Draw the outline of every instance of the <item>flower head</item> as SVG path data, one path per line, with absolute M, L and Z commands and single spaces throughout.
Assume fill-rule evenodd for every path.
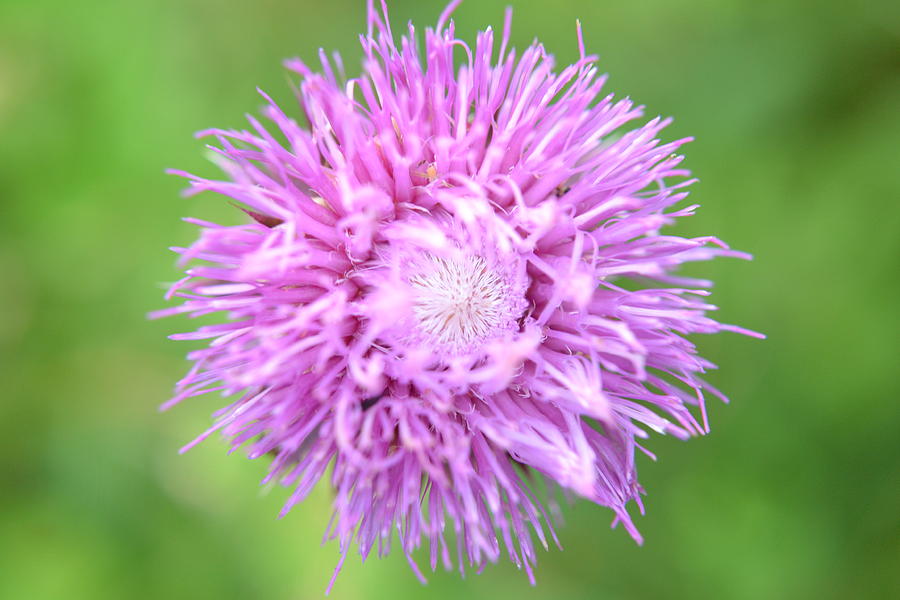
M 677 151 L 688 139 L 662 143 L 657 136 L 669 121 L 657 119 L 623 132 L 643 111 L 629 100 L 600 95 L 603 83 L 577 34 L 581 59 L 557 72 L 551 56 L 536 42 L 520 55 L 509 49 L 509 13 L 498 45 L 490 28 L 479 34 L 473 48 L 455 37 L 450 15 L 454 1 L 419 45 L 412 24 L 398 40 L 386 17 L 369 6 L 363 75 L 348 80 L 339 57 L 321 57 L 321 74 L 294 59 L 286 65 L 301 76 L 298 99 L 308 125 L 302 126 L 266 96 L 268 127 L 252 118 L 247 131 L 211 130 L 227 179 L 211 180 L 187 174 L 192 192 L 215 191 L 232 199 L 249 217 L 243 225 L 226 226 L 195 220 L 202 234 L 190 248 L 177 249 L 188 272 L 169 292 L 184 302 L 159 314 L 225 314 L 225 320 L 173 338 L 213 341 L 188 355 L 194 364 L 168 404 L 216 390 L 233 399 L 196 443 L 218 430 L 252 457 L 273 456 L 267 478 L 293 488 L 284 512 L 303 499 L 327 471 L 336 495 L 328 538 L 337 538 L 343 560 L 355 541 L 365 558 L 377 543 L 379 554 L 388 553 L 394 534 L 407 557 L 424 541 L 430 548 L 431 566 L 481 566 L 505 553 L 532 577 L 536 540 L 556 539 L 544 503 L 555 485 L 613 510 L 616 521 L 641 541 L 625 506 L 633 499 L 640 508 L 635 452 L 648 429 L 684 438 L 705 432 L 704 391 L 720 395 L 699 377 L 712 364 L 697 355 L 686 334 L 739 330 L 707 317 L 706 282 L 672 275 L 680 264 L 724 255 L 741 256 L 713 237 L 683 238 L 659 232 L 697 207 L 672 208 L 687 197 L 688 174 Z M 457 66 L 453 55 L 461 47 L 466 58 Z M 702 421 L 688 409 L 699 405 Z

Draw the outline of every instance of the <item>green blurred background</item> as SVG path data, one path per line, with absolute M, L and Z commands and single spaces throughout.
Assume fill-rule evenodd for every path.
M 695 135 L 686 164 L 702 179 L 692 194 L 705 208 L 679 228 L 685 234 L 713 233 L 758 257 L 753 263 L 721 259 L 692 270 L 714 278 L 723 320 L 765 331 L 765 343 L 727 334 L 699 341 L 705 353 L 722 367 L 711 379 L 733 397 L 732 406 L 711 405 L 712 435 L 686 443 L 658 437 L 649 443 L 662 460 L 640 464 L 649 513 L 636 521 L 648 542 L 639 548 L 620 530 L 608 531 L 611 512 L 581 502 L 568 510 L 561 534 L 565 552 L 540 553 L 536 589 L 508 563 L 490 567 L 481 576 L 439 572 L 422 588 L 399 554 L 363 566 L 351 555 L 333 593 L 336 598 L 801 598 L 900 597 L 898 346 L 900 74 L 900 12 L 892 2 L 721 0 L 606 2 L 516 1 L 513 40 L 520 49 L 538 35 L 563 63 L 576 57 L 574 19 L 583 21 L 588 46 L 611 76 L 609 89 L 647 104 L 648 113 L 677 116 L 668 136 Z M 0 599 L 213 598 L 320 598 L 338 556 L 335 544 L 319 546 L 330 502 L 326 488 L 280 522 L 275 517 L 287 490 L 257 488 L 267 465 L 226 454 L 222 440 L 212 440 L 182 457 L 175 450 L 205 427 L 220 398 L 195 399 L 162 416 L 155 411 L 184 369 L 187 344 L 164 339 L 185 321 L 146 322 L 144 314 L 163 305 L 159 283 L 178 278 L 168 246 L 188 244 L 196 232 L 178 219 L 185 215 L 234 221 L 238 218 L 219 197 L 178 198 L 184 182 L 162 174 L 166 166 L 214 174 L 192 132 L 210 126 L 242 127 L 244 113 L 259 109 L 258 85 L 289 106 L 289 79 L 279 63 L 292 55 L 312 60 L 319 45 L 340 50 L 353 71 L 360 62 L 356 35 L 364 29 L 363 0 L 266 0 L 242 3 L 164 0 L 157 2 L 0 0 L 0 381 Z M 456 12 L 462 37 L 502 20 L 504 0 L 470 0 Z M 393 0 L 392 21 L 434 24 L 441 1 Z

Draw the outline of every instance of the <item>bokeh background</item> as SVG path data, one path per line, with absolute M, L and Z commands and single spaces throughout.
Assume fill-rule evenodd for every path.
M 575 19 L 582 19 L 588 47 L 612 76 L 608 89 L 646 103 L 648 115 L 675 115 L 669 136 L 695 135 L 686 164 L 701 178 L 692 199 L 705 207 L 680 232 L 717 235 L 757 256 L 753 263 L 721 259 L 694 270 L 715 279 L 722 320 L 765 331 L 765 343 L 727 334 L 699 341 L 705 353 L 722 367 L 711 379 L 733 397 L 731 406 L 711 405 L 712 435 L 687 443 L 657 437 L 649 444 L 661 461 L 640 464 L 649 514 L 636 521 L 648 541 L 637 548 L 622 530 L 609 531 L 610 512 L 581 502 L 567 509 L 561 537 L 565 550 L 540 554 L 536 589 L 508 563 L 490 567 L 482 575 L 437 572 L 427 588 L 418 583 L 399 554 L 361 566 L 352 554 L 332 594 L 346 599 L 463 598 L 581 599 L 702 598 L 768 599 L 900 597 L 900 412 L 897 407 L 900 276 L 900 5 L 891 2 L 716 0 L 608 2 L 516 0 L 513 40 L 520 49 L 538 35 L 562 63 L 576 58 Z M 206 426 L 219 398 L 195 399 L 162 416 L 156 410 L 184 369 L 187 344 L 164 339 L 185 321 L 147 322 L 143 315 L 164 305 L 160 283 L 178 278 L 168 246 L 188 244 L 196 232 L 178 218 L 189 215 L 234 222 L 239 217 L 216 196 L 180 199 L 181 180 L 162 174 L 166 166 L 213 174 L 193 131 L 210 126 L 239 127 L 261 104 L 255 85 L 290 105 L 289 79 L 280 60 L 294 55 L 312 61 L 319 46 L 341 50 L 352 71 L 359 62 L 357 35 L 364 27 L 364 0 L 266 0 L 238 3 L 199 0 L 107 1 L 0 0 L 0 580 L 0 599 L 320 598 L 337 559 L 337 546 L 319 544 L 329 514 L 326 488 L 280 522 L 275 517 L 287 490 L 257 488 L 267 465 L 226 453 L 222 440 L 213 439 L 182 457 L 175 450 Z M 455 15 L 464 38 L 501 19 L 506 0 L 470 0 Z M 392 21 L 433 25 L 443 5 L 440 0 L 392 0 Z

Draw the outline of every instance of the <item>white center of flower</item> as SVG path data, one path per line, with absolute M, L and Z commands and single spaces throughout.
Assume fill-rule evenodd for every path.
M 430 256 L 421 270 L 408 278 L 414 292 L 412 310 L 422 331 L 440 344 L 460 349 L 488 337 L 509 320 L 508 285 L 501 276 L 489 267 L 484 259 L 478 256 L 466 256 L 447 258 Z

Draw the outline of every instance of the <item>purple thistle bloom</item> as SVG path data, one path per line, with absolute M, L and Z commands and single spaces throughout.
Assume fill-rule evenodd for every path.
M 156 315 L 225 313 L 227 320 L 172 338 L 213 341 L 187 356 L 195 363 L 165 407 L 214 390 L 234 398 L 209 429 L 184 450 L 219 430 L 252 458 L 273 455 L 267 478 L 293 488 L 283 514 L 305 497 L 330 467 L 335 510 L 325 538 L 338 540 L 342 563 L 355 540 L 364 559 L 378 543 L 378 555 L 388 554 L 394 533 L 419 578 L 411 553 L 426 540 L 432 566 L 481 568 L 504 552 L 533 579 L 536 540 L 556 539 L 543 499 L 557 486 L 609 508 L 635 540 L 642 541 L 625 507 L 631 499 L 642 510 L 634 456 L 648 430 L 684 438 L 708 432 L 703 392 L 723 397 L 699 376 L 713 365 L 699 356 L 686 334 L 731 331 L 756 334 L 709 318 L 708 283 L 671 274 L 682 263 L 722 256 L 746 257 L 713 237 L 683 238 L 658 232 L 697 207 L 671 208 L 686 198 L 690 181 L 677 151 L 689 138 L 665 143 L 656 138 L 669 121 L 657 118 L 624 133 L 621 128 L 642 116 L 642 106 L 600 95 L 603 84 L 578 32 L 579 61 L 555 73 L 552 57 L 536 42 L 519 56 L 509 48 L 510 12 L 497 49 L 492 29 L 479 33 L 474 48 L 454 37 L 454 1 L 419 46 L 412 25 L 398 43 L 386 18 L 369 4 L 363 75 L 347 80 L 339 57 L 321 56 L 321 75 L 296 59 L 286 65 L 302 77 L 297 98 L 309 125 L 305 129 L 270 100 L 264 111 L 278 135 L 250 117 L 250 131 L 209 130 L 228 178 L 222 182 L 187 174 L 191 193 L 209 190 L 232 198 L 250 218 L 244 225 L 226 226 L 190 219 L 202 232 L 191 248 L 175 248 L 189 268 L 168 294 L 184 301 Z M 457 67 L 453 52 L 461 48 L 467 58 Z

